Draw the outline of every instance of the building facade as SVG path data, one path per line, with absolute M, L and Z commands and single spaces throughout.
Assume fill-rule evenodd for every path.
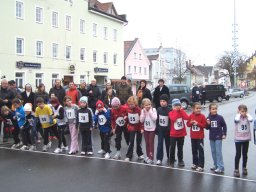
M 0 23 L 2 27 L 0 31 L 0 61 L 1 59 L 0 70 L 1 76 L 5 75 L 8 80 L 15 79 L 18 87 L 24 87 L 25 83 L 30 83 L 34 88 L 41 83 L 45 83 L 47 91 L 51 88 L 55 79 L 61 79 L 65 82 L 73 81 L 77 83 L 84 81 L 88 83 L 91 79 L 96 78 L 99 84 L 103 84 L 108 79 L 120 77 L 123 72 L 123 26 L 127 22 L 124 15 L 118 15 L 113 4 L 114 3 L 101 3 L 95 0 L 56 0 L 52 1 L 48 0 L 43 1 L 41 0 L 34 1 L 28 0 L 3 0 L 0 10 Z

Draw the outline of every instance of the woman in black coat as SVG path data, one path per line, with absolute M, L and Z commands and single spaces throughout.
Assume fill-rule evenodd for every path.
M 32 106 L 33 112 L 36 106 L 34 104 L 35 98 L 35 94 L 32 90 L 32 86 L 30 84 L 26 84 L 25 86 L 25 90 L 21 93 L 21 98 L 23 101 L 23 105 L 25 105 L 27 103 L 31 103 L 33 107 Z
M 146 89 L 146 84 L 147 84 L 145 80 L 141 80 L 140 83 L 140 85 L 137 91 L 137 95 L 139 106 L 141 105 L 143 99 L 146 98 L 150 99 L 152 102 L 152 96 L 150 91 L 147 87 Z
M 160 96 L 164 94 L 168 95 L 169 99 L 170 97 L 169 89 L 168 87 L 164 85 L 164 81 L 163 79 L 159 79 L 158 83 L 159 85 L 155 88 L 153 96 L 153 102 L 156 109 L 159 107 L 160 107 Z

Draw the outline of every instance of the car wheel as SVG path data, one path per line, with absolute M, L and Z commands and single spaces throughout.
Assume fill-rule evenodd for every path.
M 218 102 L 222 102 L 222 97 L 220 96 L 218 96 L 217 100 Z
M 240 98 L 243 98 L 245 96 L 242 94 L 241 93 Z
M 187 109 L 188 107 L 188 102 L 184 100 L 181 100 L 181 105 L 183 109 Z

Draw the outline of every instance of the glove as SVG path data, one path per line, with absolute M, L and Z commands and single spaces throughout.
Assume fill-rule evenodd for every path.
M 95 115 L 98 115 L 99 112 L 96 108 Z
M 105 108 L 103 108 L 104 113 L 108 112 L 107 111 L 107 109 Z

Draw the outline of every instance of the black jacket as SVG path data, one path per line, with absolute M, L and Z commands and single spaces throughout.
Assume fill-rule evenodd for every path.
M 89 107 L 93 109 L 94 111 L 96 108 L 96 102 L 101 99 L 101 93 L 99 87 L 97 85 L 93 86 L 90 84 L 87 89 L 88 101 Z M 88 92 L 92 91 L 92 93 L 90 93 Z
M 0 93 L 0 108 L 5 105 L 9 108 L 11 109 L 12 104 L 12 100 L 13 100 L 15 96 L 13 92 L 10 90 L 1 88 Z M 6 103 L 2 101 L 4 100 L 6 99 L 9 101 Z
M 164 94 L 168 95 L 169 99 L 170 97 L 169 88 L 165 85 L 163 85 L 163 87 L 160 92 L 160 86 L 157 86 L 154 91 L 153 98 L 153 102 L 155 106 L 156 110 L 159 106 L 160 108 L 160 96 Z
M 35 93 L 34 92 L 30 92 L 29 98 L 27 95 L 25 90 L 24 92 L 21 93 L 21 96 L 23 101 L 23 105 L 25 105 L 27 103 L 31 103 L 33 107 L 33 110 L 35 110 L 35 103 L 34 105 L 35 97 Z
M 77 124 L 80 130 L 87 129 L 89 129 L 93 127 L 93 114 L 91 109 L 86 107 L 87 108 L 80 108 L 77 113 Z M 88 118 L 88 122 L 84 122 L 85 119 L 84 118 L 85 114 Z M 82 114 L 84 115 L 81 115 Z
M 49 97 L 52 95 L 50 94 L 54 94 L 58 99 L 61 105 L 63 105 L 63 100 L 66 94 L 66 92 L 64 88 L 61 86 L 58 90 L 55 85 L 54 87 L 50 89 L 49 93 Z

